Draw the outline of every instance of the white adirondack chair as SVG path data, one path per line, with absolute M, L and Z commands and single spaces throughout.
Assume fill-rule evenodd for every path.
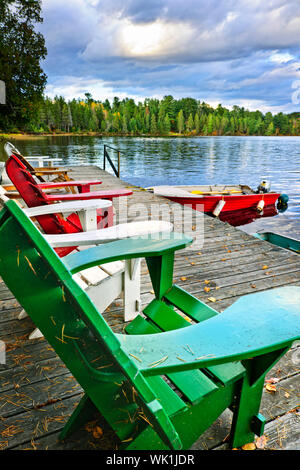
M 70 178 L 66 175 L 72 170 L 68 170 L 65 168 L 56 166 L 63 159 L 54 159 L 47 156 L 27 156 L 25 159 L 17 148 L 10 142 L 6 142 L 4 146 L 4 150 L 9 158 L 12 154 L 17 154 L 22 157 L 22 161 L 26 160 L 32 169 L 36 170 L 37 174 L 40 168 L 43 172 L 38 175 L 45 181 L 50 181 L 51 177 L 55 176 L 56 178 L 63 176 L 63 179 L 69 180 Z M 6 172 L 5 165 L 4 163 L 3 166 L 0 166 L 0 183 L 10 191 L 10 197 L 16 196 L 17 192 L 13 192 L 14 190 L 11 182 Z M 74 192 L 75 189 L 66 187 L 63 191 Z M 40 182 L 35 173 L 32 174 L 34 179 Z M 45 189 L 46 192 L 52 192 L 54 189 Z M 55 192 L 59 192 L 61 190 L 56 187 Z M 45 163 L 47 165 L 45 168 Z
M 152 220 L 126 223 L 102 229 L 97 229 L 97 209 L 106 209 L 112 205 L 111 201 L 103 200 L 91 200 L 60 203 L 23 209 L 29 217 L 55 213 L 61 213 L 67 215 L 74 212 L 78 214 L 84 231 L 79 233 L 52 235 L 44 235 L 53 248 L 57 247 L 76 246 L 81 250 L 96 245 L 128 237 L 161 236 L 173 230 L 173 225 L 168 222 Z M 123 299 L 124 321 L 131 321 L 140 311 L 140 259 L 118 261 L 87 269 L 73 276 L 77 283 L 86 291 L 101 313 L 116 299 L 122 295 Z M 36 329 L 29 335 L 31 340 L 42 336 L 40 330 Z M 0 185 L 0 199 L 6 200 L 5 191 Z M 23 309 L 18 318 L 22 319 L 28 316 Z
M 56 164 L 62 161 L 62 159 L 55 158 L 55 159 L 49 157 L 51 156 L 30 155 L 32 156 L 27 156 L 27 160 L 33 162 L 37 168 L 43 167 L 45 163 L 49 166 L 49 170 L 54 165 L 52 164 Z M 4 149 L 8 157 L 9 157 L 15 152 L 20 155 L 20 151 L 18 150 L 16 146 L 9 142 L 5 142 Z

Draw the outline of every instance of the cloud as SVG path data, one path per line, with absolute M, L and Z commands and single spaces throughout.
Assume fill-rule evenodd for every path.
M 146 2 L 139 0 L 42 0 L 44 23 L 40 29 L 45 37 L 48 50 L 48 57 L 44 65 L 49 78 L 48 93 L 52 95 L 57 90 L 64 90 L 69 95 L 79 92 L 88 85 L 95 95 L 100 96 L 106 91 L 111 95 L 125 96 L 128 92 L 131 96 L 161 96 L 172 93 L 174 97 L 191 96 L 207 101 L 218 101 L 226 104 L 235 101 L 246 102 L 272 108 L 279 106 L 294 110 L 296 105 L 291 102 L 293 80 L 299 79 L 300 55 L 300 0 L 242 0 L 238 2 L 230 0 L 150 0 Z
M 284 53 L 279 53 L 276 51 L 275 53 L 270 56 L 269 60 L 272 62 L 279 64 L 284 64 L 293 60 L 295 60 L 295 57 L 289 53 L 288 52 Z
M 112 100 L 116 95 L 112 86 L 110 86 L 105 82 L 96 78 L 89 77 L 79 78 L 75 76 L 66 75 L 66 76 L 57 77 L 55 83 L 47 85 L 47 95 L 51 97 L 58 96 L 63 96 L 66 100 L 79 99 L 85 99 L 85 93 L 91 93 L 94 99 L 102 101 L 106 99 Z M 131 98 L 137 101 L 143 97 L 137 93 L 119 92 L 118 95 L 120 99 Z

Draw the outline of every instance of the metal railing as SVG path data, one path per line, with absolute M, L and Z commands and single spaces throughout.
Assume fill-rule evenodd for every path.
M 103 170 L 107 169 L 106 168 L 106 161 L 107 159 L 115 175 L 119 178 L 120 176 L 120 161 L 121 153 L 124 154 L 126 154 L 124 152 L 120 151 L 120 150 L 105 144 L 104 146 L 103 165 Z M 117 169 L 111 158 L 107 150 L 108 148 L 114 151 L 115 152 L 117 152 Z

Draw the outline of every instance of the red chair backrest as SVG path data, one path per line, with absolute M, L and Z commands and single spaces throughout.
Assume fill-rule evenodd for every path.
M 39 189 L 35 180 L 24 164 L 19 160 L 17 156 L 13 154 L 6 162 L 6 171 L 10 179 L 27 205 L 29 207 L 33 207 L 50 204 L 47 200 L 43 191 Z M 35 217 L 46 234 L 61 234 L 82 232 L 82 230 L 78 216 L 73 214 L 66 219 L 57 214 L 49 214 Z M 64 256 L 74 250 L 75 247 L 69 247 L 67 248 L 61 248 L 55 249 L 60 256 Z

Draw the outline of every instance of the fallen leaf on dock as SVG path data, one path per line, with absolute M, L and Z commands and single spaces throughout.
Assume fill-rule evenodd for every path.
M 205 284 L 209 284 L 211 282 L 209 280 L 205 280 L 204 282 Z
M 269 268 L 267 267 L 269 266 L 266 265 L 262 266 L 263 271 L 264 270 Z
M 211 302 L 216 302 L 216 299 L 214 297 L 210 297 L 207 299 Z
M 85 425 L 85 430 L 88 432 L 92 432 L 96 424 L 96 421 L 89 421 L 91 422 L 87 422 Z
M 180 281 L 186 281 L 187 279 L 187 278 L 183 276 L 184 277 L 179 278 L 182 280 Z
M 251 442 L 253 443 L 248 443 L 244 445 L 241 447 L 243 451 L 244 450 L 255 450 L 256 448 L 256 447 L 255 443 Z
M 270 393 L 275 393 L 277 390 L 275 385 L 273 384 L 266 384 L 265 389 Z
M 204 287 L 204 291 L 207 292 L 211 291 L 210 290 L 210 288 L 208 287 Z

